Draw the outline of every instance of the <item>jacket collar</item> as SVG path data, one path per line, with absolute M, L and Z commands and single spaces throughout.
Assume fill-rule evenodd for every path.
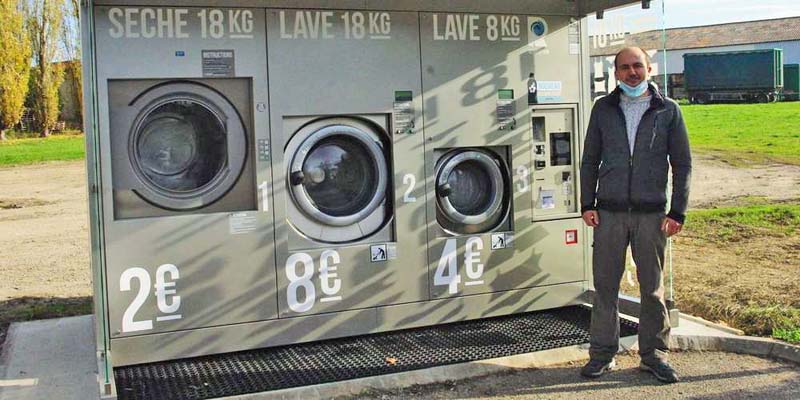
M 660 92 L 652 83 L 653 82 L 648 82 L 648 89 L 651 95 L 650 106 L 649 108 L 652 109 L 664 106 L 665 102 L 665 98 Z M 621 102 L 622 90 L 618 87 L 607 97 L 610 97 L 614 105 L 619 106 L 620 100 Z

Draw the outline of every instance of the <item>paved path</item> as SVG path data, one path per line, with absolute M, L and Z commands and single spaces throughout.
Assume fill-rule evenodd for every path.
M 577 373 L 582 363 L 563 364 L 539 369 L 525 369 L 457 382 L 421 386 L 387 392 L 373 392 L 357 398 L 386 400 L 416 398 L 445 399 L 576 399 L 601 400 L 640 399 L 654 400 L 679 399 L 697 399 L 720 400 L 746 399 L 795 400 L 800 399 L 800 365 L 751 356 L 717 352 L 682 352 L 672 354 L 671 361 L 682 377 L 682 382 L 672 385 L 661 384 L 650 374 L 638 371 L 638 357 L 634 355 L 622 355 L 617 357 L 618 369 L 596 380 L 583 379 Z

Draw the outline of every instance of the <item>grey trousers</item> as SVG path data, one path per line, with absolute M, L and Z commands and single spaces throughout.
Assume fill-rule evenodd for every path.
M 659 229 L 665 213 L 614 212 L 599 210 L 600 224 L 594 229 L 593 268 L 595 295 L 591 323 L 590 358 L 608 362 L 618 351 L 619 335 L 618 297 L 621 279 L 625 268 L 627 246 L 630 244 L 640 286 L 641 308 L 639 324 L 639 354 L 643 360 L 666 359 L 668 348 L 670 329 L 662 281 L 666 235 Z

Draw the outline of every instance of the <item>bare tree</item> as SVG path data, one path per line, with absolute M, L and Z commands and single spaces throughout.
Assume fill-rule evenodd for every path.
M 59 108 L 58 89 L 63 80 L 63 69 L 60 64 L 55 63 L 58 55 L 62 21 L 62 0 L 29 0 L 27 7 L 27 26 L 33 52 L 33 67 L 31 77 L 31 91 L 33 110 L 37 126 L 40 131 L 40 136 L 47 137 L 57 121 Z
M 24 103 L 28 90 L 30 71 L 30 59 L 31 51 L 29 39 L 24 29 L 24 21 L 25 17 L 17 3 L 10 0 L 2 0 L 0 4 L 0 140 L 6 140 L 6 130 L 20 122 L 24 108 Z

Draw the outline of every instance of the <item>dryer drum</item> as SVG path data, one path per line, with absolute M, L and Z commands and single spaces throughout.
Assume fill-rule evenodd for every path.
M 128 144 L 128 157 L 133 171 L 142 185 L 134 191 L 147 201 L 165 209 L 186 210 L 208 206 L 226 194 L 235 183 L 246 157 L 246 141 L 244 125 L 232 105 L 214 90 L 198 84 L 179 82 L 155 87 L 138 98 L 132 105 L 144 104 L 133 125 Z
M 384 201 L 388 179 L 388 171 L 386 159 L 382 147 L 373 136 L 355 127 L 341 124 L 327 125 L 310 134 L 296 151 L 290 167 L 289 182 L 293 199 L 303 212 L 316 221 L 333 226 L 345 226 L 357 223 L 373 213 Z
M 137 160 L 139 168 L 151 184 L 166 192 L 188 193 L 198 189 L 206 185 L 222 172 L 226 162 L 227 150 L 226 136 L 224 127 L 218 116 L 202 105 L 190 100 L 170 100 L 152 110 L 143 120 L 134 147 L 135 155 L 133 159 Z
M 470 149 L 453 151 L 444 157 L 437 168 L 436 192 L 439 223 L 447 230 L 456 233 L 473 233 L 484 232 L 493 228 L 499 223 L 507 210 L 507 198 L 504 166 L 496 157 L 481 150 Z

